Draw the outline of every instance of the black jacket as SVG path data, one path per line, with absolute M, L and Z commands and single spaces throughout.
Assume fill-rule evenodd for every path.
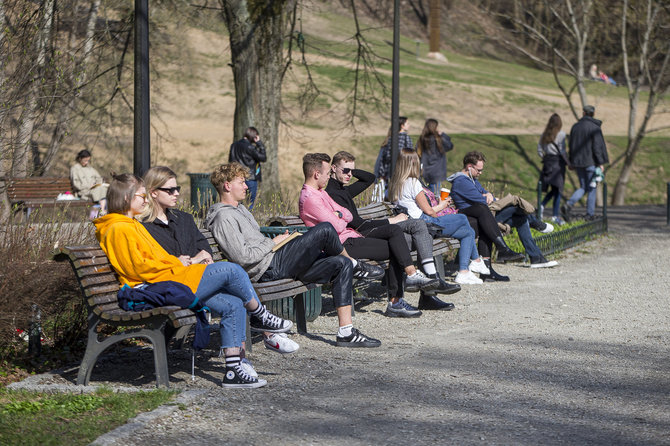
M 430 184 L 438 183 L 447 179 L 447 167 L 446 152 L 451 151 L 454 147 L 450 137 L 444 133 L 440 134 L 443 150 L 440 154 L 434 135 L 430 135 L 427 139 L 429 140 L 429 147 L 423 147 L 421 156 L 422 172 L 424 180 Z
M 376 178 L 374 174 L 358 169 L 352 169 L 352 176 L 359 181 L 347 186 L 335 179 L 331 178 L 327 184 L 326 191 L 333 200 L 340 205 L 346 208 L 352 213 L 353 217 L 352 221 L 347 226 L 356 229 L 365 221 L 358 214 L 353 198 L 354 198 L 373 184 Z
M 144 222 L 143 224 L 154 239 L 170 254 L 177 257 L 181 255 L 187 255 L 192 257 L 204 250 L 212 254 L 209 244 L 196 225 L 192 215 L 182 211 L 169 209 L 165 212 L 168 218 L 168 225 L 157 219 L 152 222 Z
M 229 158 L 229 162 L 237 162 L 249 168 L 250 174 L 247 179 L 253 181 L 262 181 L 260 162 L 265 162 L 267 158 L 266 154 L 266 150 L 261 140 L 259 140 L 255 143 L 252 143 L 244 137 L 242 139 L 232 144 L 230 149 Z
M 607 151 L 603 135 L 601 129 L 601 121 L 589 116 L 583 116 L 578 122 L 574 124 L 570 132 L 569 141 L 569 154 L 570 162 L 573 166 L 582 168 L 592 166 L 597 166 L 609 163 Z

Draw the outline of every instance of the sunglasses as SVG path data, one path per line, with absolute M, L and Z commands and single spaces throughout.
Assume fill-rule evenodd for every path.
M 346 175 L 347 174 L 351 173 L 352 169 L 350 168 L 344 168 L 336 167 L 339 168 L 342 172 L 342 173 Z
M 155 188 L 158 190 L 164 191 L 170 195 L 173 195 L 180 192 L 181 188 L 180 186 L 176 186 L 174 187 L 165 188 L 161 187 Z

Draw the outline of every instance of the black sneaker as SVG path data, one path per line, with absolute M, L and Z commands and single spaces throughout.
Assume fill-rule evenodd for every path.
M 357 264 L 353 272 L 353 277 L 357 279 L 376 279 L 380 278 L 384 276 L 384 269 L 378 266 L 367 263 L 357 259 Z
M 453 294 L 461 291 L 461 285 L 454 283 L 448 283 L 441 278 L 442 277 L 430 275 L 429 277 L 436 278 L 439 282 L 439 286 L 433 290 L 433 293 L 442 294 Z M 420 307 L 419 305 L 419 309 L 421 309 Z
M 572 207 L 566 203 L 561 205 L 560 210 L 561 215 L 566 222 L 567 222 L 571 221 L 572 217 L 571 213 Z
M 249 322 L 251 331 L 259 332 L 282 333 L 288 332 L 293 327 L 293 321 L 283 319 L 273 314 L 266 310 L 262 317 L 250 316 L 250 322 Z
M 254 377 L 245 372 L 243 368 L 239 365 L 231 367 L 226 367 L 225 374 L 222 383 L 222 387 L 231 388 L 256 388 L 264 386 L 268 383 L 266 380 Z
M 406 276 L 404 284 L 404 290 L 408 292 L 429 291 L 433 290 L 439 286 L 440 284 L 437 279 L 428 277 L 421 272 L 422 271 L 417 270 L 413 276 Z
M 373 338 L 368 337 L 355 328 L 353 328 L 350 336 L 344 337 L 336 336 L 336 345 L 340 347 L 361 348 L 372 348 L 381 346 L 381 341 Z

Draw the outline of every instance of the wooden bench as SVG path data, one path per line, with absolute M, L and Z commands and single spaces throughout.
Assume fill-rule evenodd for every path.
M 117 276 L 99 245 L 62 247 L 54 252 L 53 257 L 55 261 L 69 261 L 75 274 L 88 309 L 88 338 L 86 350 L 78 372 L 77 385 L 88 385 L 92 371 L 100 354 L 107 348 L 125 339 L 141 337 L 149 340 L 153 348 L 157 387 L 162 386 L 169 387 L 169 374 L 167 362 L 167 344 L 172 339 L 182 343 L 197 319 L 191 310 L 173 306 L 166 306 L 140 312 L 126 311 L 119 307 L 117 296 L 120 284 Z M 289 279 L 252 284 L 262 303 L 290 297 L 294 299 L 298 332 L 306 332 L 305 299 L 308 293 L 321 289 L 318 284 L 307 284 Z M 115 327 L 136 327 L 102 338 L 98 335 L 98 328 L 102 323 Z M 218 244 L 210 232 L 206 230 L 201 230 L 212 248 L 214 261 L 221 261 L 222 257 Z M 251 352 L 251 339 L 248 335 L 247 350 Z
M 72 190 L 69 178 L 65 177 L 32 177 L 28 178 L 21 178 L 7 179 L 7 195 L 11 206 L 17 211 L 23 210 L 27 218 L 34 208 L 52 208 L 57 206 L 78 207 L 89 207 L 95 204 L 88 200 L 72 199 L 74 200 L 57 200 L 58 195 Z
M 443 278 L 445 274 L 444 265 L 444 255 L 460 248 L 460 242 L 456 239 L 446 237 L 442 237 L 433 240 L 433 254 L 437 271 Z M 387 202 L 377 202 L 357 209 L 360 216 L 365 219 L 385 219 L 393 216 L 393 206 Z M 280 216 L 274 218 L 270 225 L 274 226 L 301 226 L 305 224 L 299 216 Z M 411 253 L 413 261 L 417 262 L 418 256 L 417 252 L 414 249 Z M 384 268 L 388 268 L 388 261 L 375 262 Z M 408 234 L 405 235 L 409 242 L 410 238 Z

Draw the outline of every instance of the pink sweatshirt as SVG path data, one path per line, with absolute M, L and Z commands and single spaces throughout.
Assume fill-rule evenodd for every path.
M 318 190 L 304 184 L 299 197 L 299 215 L 306 225 L 310 227 L 322 222 L 328 222 L 332 224 L 339 236 L 340 241 L 343 243 L 350 238 L 362 237 L 362 235 L 353 229 L 347 227 L 347 224 L 352 221 L 353 217 L 349 210 L 339 205 L 329 196 L 325 190 Z M 340 212 L 342 216 L 341 219 L 335 212 Z

